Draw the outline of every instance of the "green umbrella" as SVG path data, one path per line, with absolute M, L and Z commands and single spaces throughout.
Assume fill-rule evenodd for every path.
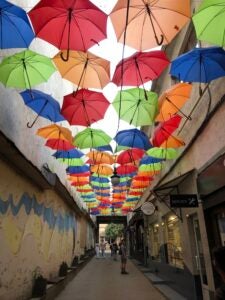
M 18 53 L 8 57 L 4 58 L 0 65 L 0 80 L 5 86 L 9 87 L 26 88 L 31 89 L 32 86 L 42 83 L 47 81 L 52 74 L 56 71 L 56 69 L 52 62 L 50 58 L 36 53 L 30 50 L 25 50 L 25 51 Z
M 100 187 L 109 187 L 110 189 L 110 187 L 109 183 L 103 183 L 96 181 L 91 181 L 91 185 L 93 186 Z
M 84 161 L 82 159 L 78 158 L 61 158 L 57 159 L 57 160 L 63 163 L 65 163 L 69 166 L 82 166 L 84 165 Z
M 132 149 L 130 147 L 119 145 L 117 145 L 115 151 L 115 153 L 119 152 L 123 150 Z
M 153 124 L 156 116 L 158 112 L 158 98 L 157 94 L 140 88 L 134 88 L 125 90 L 118 92 L 112 104 L 117 112 L 120 118 L 126 121 L 130 124 L 132 124 L 136 126 L 140 126 L 149 125 Z
M 198 10 L 194 15 L 192 19 L 195 27 L 196 33 L 198 39 L 218 45 L 222 47 L 225 45 L 225 33 L 224 35 L 225 29 L 225 0 L 204 0 Z
M 80 149 L 93 148 L 94 148 L 107 145 L 110 143 L 111 139 L 105 132 L 99 129 L 87 128 L 86 129 L 80 132 L 75 136 L 74 141 L 74 145 L 80 148 Z
M 151 172 L 158 171 L 162 169 L 162 163 L 153 163 L 151 164 L 144 164 L 140 166 L 139 167 L 138 171 L 148 172 L 151 171 Z
M 178 153 L 175 149 L 171 148 L 163 148 L 155 147 L 150 149 L 146 152 L 149 156 L 162 159 L 173 159 L 177 158 L 178 154 Z

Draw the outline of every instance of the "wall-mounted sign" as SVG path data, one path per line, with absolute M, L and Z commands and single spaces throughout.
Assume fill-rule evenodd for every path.
M 150 202 L 145 202 L 141 207 L 142 212 L 146 215 L 150 215 L 154 214 L 156 208 L 155 208 L 154 204 L 153 204 Z
M 170 206 L 172 207 L 183 208 L 198 207 L 198 199 L 196 194 L 181 194 L 177 195 L 170 195 Z

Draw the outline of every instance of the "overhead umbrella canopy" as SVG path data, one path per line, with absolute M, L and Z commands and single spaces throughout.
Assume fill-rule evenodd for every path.
M 15 48 L 28 48 L 34 37 L 34 34 L 27 16 L 26 12 L 21 8 L 7 1 L 2 0 L 0 3 L 0 8 L 1 12 L 0 17 L 0 49 Z
M 162 148 L 154 147 L 150 149 L 147 152 L 148 155 L 156 158 L 167 159 L 173 159 L 177 158 L 178 154 L 178 153 L 175 149 L 171 148 Z
M 53 154 L 54 157 L 58 159 L 59 158 L 63 158 L 61 159 L 65 158 L 69 159 L 74 158 L 79 158 L 85 155 L 84 154 L 84 153 L 77 149 L 71 149 L 73 150 L 63 151 L 58 151 Z
M 50 0 L 42 0 L 28 13 L 31 20 L 37 36 L 45 40 L 59 48 L 59 49 L 68 51 L 67 55 L 61 58 L 68 59 L 69 57 L 69 50 L 76 50 L 85 51 L 102 40 L 106 38 L 106 31 L 107 15 L 92 3 L 87 0 L 70 0 L 62 1 L 58 0 L 54 1 Z
M 222 48 L 225 44 L 225 34 L 224 36 L 225 28 L 225 2 L 222 0 L 203 0 L 197 11 L 192 18 L 194 25 L 196 33 L 198 39 L 204 41 L 221 46 Z
M 133 162 L 137 160 L 141 159 L 145 152 L 144 150 L 136 148 L 132 148 L 134 149 L 129 149 L 125 150 L 118 155 L 117 159 L 117 163 L 121 164 L 125 164 Z
M 152 0 L 130 0 L 128 9 L 127 7 L 128 1 L 123 0 L 119 0 L 110 15 L 118 41 L 123 43 L 125 34 L 127 45 L 141 51 L 156 47 L 161 44 L 167 44 L 171 41 L 187 22 L 190 18 L 190 0 L 174 1 L 170 1 L 160 0 L 156 1 Z M 126 19 L 127 21 L 127 27 L 126 24 Z
M 156 93 L 146 91 L 142 89 L 138 88 L 131 89 L 125 90 L 118 92 L 112 104 L 121 119 L 126 121 L 130 124 L 137 126 L 151 125 L 154 121 L 158 110 L 158 98 Z
M 53 125 L 49 125 L 38 129 L 37 133 L 36 134 L 46 139 L 59 139 L 64 140 L 70 142 L 72 142 L 72 136 L 71 131 L 67 128 L 54 124 Z
M 111 166 L 109 165 L 101 164 L 97 164 L 99 165 L 95 165 L 91 166 L 91 171 L 101 175 L 105 175 L 110 176 L 113 174 L 113 170 Z M 97 186 L 104 186 L 104 183 L 101 183 Z
M 45 146 L 46 146 L 52 149 L 57 150 L 57 153 L 59 150 L 64 151 L 68 151 L 74 149 L 74 146 L 71 141 L 64 140 L 59 138 L 51 138 L 46 141 Z
M 162 72 L 170 63 L 166 55 L 163 51 L 152 51 L 148 52 L 139 52 L 119 62 L 114 73 L 112 81 L 118 86 L 144 86 L 144 83 L 155 79 L 159 77 Z
M 93 148 L 106 145 L 110 143 L 111 139 L 103 130 L 90 128 L 86 128 L 86 129 L 78 133 L 74 138 L 74 145 L 80 148 L 80 149 Z
M 114 138 L 118 145 L 134 148 L 142 149 L 147 150 L 152 147 L 147 136 L 145 133 L 137 129 L 130 129 L 128 130 L 123 130 L 118 132 L 115 138 Z
M 34 52 L 30 50 L 26 50 L 3 59 L 0 65 L 0 80 L 6 87 L 10 87 L 27 88 L 29 89 L 35 85 L 42 83 L 47 81 L 50 77 L 56 70 L 50 58 L 47 57 Z
M 110 164 L 110 165 L 114 163 L 114 161 L 113 156 L 108 153 L 99 151 L 91 151 L 85 155 L 88 156 L 93 162 L 93 164 L 100 164 L 98 163 L 103 164 L 101 163 L 106 164 Z
M 64 99 L 62 109 L 62 114 L 71 125 L 76 125 L 89 126 L 93 123 L 103 118 L 108 107 L 110 103 L 109 102 L 102 93 L 86 90 L 88 89 L 82 89 L 71 94 L 64 96 Z
M 78 86 L 78 88 L 91 88 L 102 89 L 109 83 L 110 79 L 109 67 L 110 67 L 109 61 L 99 57 L 89 52 L 71 51 L 70 53 L 70 57 L 68 61 L 63 61 L 58 53 L 53 59 L 55 64 L 63 78 L 67 79 Z M 65 54 L 65 50 L 61 53 Z
M 176 136 L 172 135 L 168 137 L 160 146 L 162 148 L 176 148 L 183 147 L 185 144 L 185 142 L 180 138 Z

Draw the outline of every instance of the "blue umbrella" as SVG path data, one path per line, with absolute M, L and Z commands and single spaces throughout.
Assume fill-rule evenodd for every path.
M 31 42 L 34 38 L 34 33 L 30 25 L 26 12 L 21 8 L 8 2 L 8 1 L 1 0 L 0 3 L 0 47 L 1 49 L 14 48 L 28 48 Z
M 92 182 L 94 181 L 102 183 L 108 183 L 109 181 L 109 179 L 108 178 L 100 177 L 95 177 L 91 176 L 90 179 Z
M 104 145 L 106 146 L 95 147 L 94 149 L 98 150 L 99 151 L 108 151 L 113 152 L 112 147 L 109 145 Z
M 156 158 L 149 156 L 145 156 L 140 160 L 140 164 L 152 164 L 157 163 L 162 161 L 163 159 Z
M 37 120 L 39 116 L 41 116 L 53 122 L 56 122 L 65 120 L 63 116 L 60 113 L 60 106 L 58 102 L 53 98 L 49 95 L 37 90 L 27 90 L 25 91 L 20 93 L 23 99 L 25 104 L 37 113 L 37 117 L 35 119 L 32 123 L 32 124 L 27 123 L 27 127 L 31 128 L 35 123 Z
M 93 187 L 95 191 L 96 189 L 96 191 L 99 190 L 107 190 L 110 188 L 108 187 L 104 187 L 95 186 Z
M 71 159 L 76 158 L 80 158 L 85 155 L 84 154 L 84 153 L 77 149 L 72 149 L 70 150 L 64 151 L 60 150 L 56 151 L 52 156 L 53 156 L 58 159 L 60 158 Z
M 110 197 L 110 193 L 107 193 L 95 192 L 95 194 L 103 197 Z
M 208 48 L 196 48 L 178 57 L 172 61 L 170 72 L 171 75 L 185 82 L 191 82 L 208 83 L 213 80 L 221 77 L 225 76 L 225 52 L 222 48 L 218 47 L 210 47 Z
M 119 131 L 114 139 L 117 143 L 119 145 L 134 148 L 138 148 L 147 150 L 151 148 L 152 147 L 149 141 L 149 139 L 147 135 L 143 132 L 137 129 L 128 129 L 130 130 L 125 130 Z
M 76 166 L 71 166 L 66 169 L 67 173 L 72 174 L 84 173 L 89 171 L 90 169 L 91 168 L 87 165 L 83 165 L 85 166 L 80 166 L 74 167 Z

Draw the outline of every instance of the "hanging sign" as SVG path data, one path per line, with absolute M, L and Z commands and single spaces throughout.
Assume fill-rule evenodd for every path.
M 198 207 L 198 199 L 196 194 L 181 194 L 177 195 L 170 195 L 170 206 L 172 207 L 183 208 Z
M 150 202 L 145 202 L 141 207 L 142 212 L 146 215 L 150 215 L 154 214 L 155 210 L 155 208 L 154 204 L 153 204 Z

